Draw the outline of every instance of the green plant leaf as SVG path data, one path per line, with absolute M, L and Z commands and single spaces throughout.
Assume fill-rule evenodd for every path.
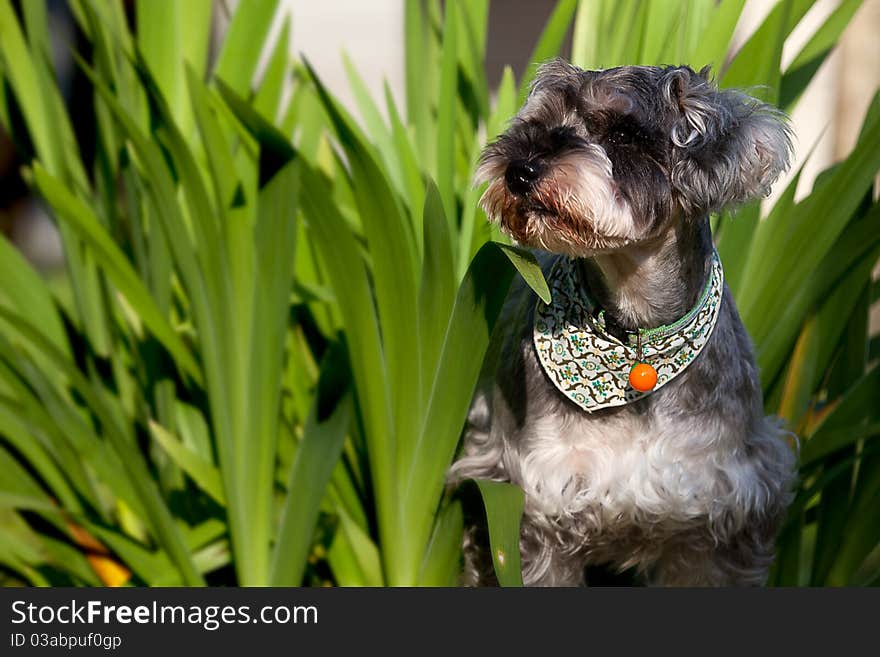
M 352 404 L 344 384 L 338 380 L 345 374 L 344 354 L 329 357 L 322 370 L 322 378 L 313 408 L 304 426 L 303 433 L 289 477 L 286 499 L 282 511 L 280 528 L 274 550 L 271 581 L 274 586 L 300 586 L 320 503 L 334 467 L 340 456 L 352 414 Z
M 804 46 L 785 71 L 781 79 L 779 105 L 788 111 L 792 108 L 829 55 L 844 29 L 850 22 L 854 14 L 862 4 L 862 0 L 844 0 L 835 9 Z
M 520 274 L 523 279 L 545 304 L 551 303 L 551 294 L 541 269 L 534 255 L 529 251 L 520 248 L 505 244 L 497 244 L 498 248 L 505 254 Z
M 127 435 L 126 427 L 120 425 L 120 419 L 112 406 L 108 406 L 103 397 L 46 338 L 25 321 L 0 308 L 0 316 L 24 335 L 62 370 L 70 378 L 71 383 L 100 421 L 106 436 L 124 469 L 125 475 L 136 495 L 135 499 L 141 504 L 156 537 L 162 544 L 187 584 L 198 585 L 204 583 L 183 544 L 179 531 L 173 521 L 170 510 L 165 504 L 141 454 L 135 447 L 133 436 Z
M 832 586 L 843 586 L 851 583 L 851 579 L 861 564 L 880 544 L 880 525 L 875 522 L 865 521 L 875 514 L 880 495 L 880 458 L 875 452 L 863 458 L 858 474 L 858 479 L 853 493 L 844 531 L 837 536 L 840 540 L 835 551 L 835 560 L 828 572 L 825 583 Z
M 450 315 L 455 297 L 455 283 L 451 239 L 440 195 L 433 183 L 429 183 L 425 196 L 423 216 L 425 244 L 418 303 L 419 336 L 422 364 L 421 371 L 426 374 L 421 381 L 422 397 L 420 408 L 424 408 L 433 381 L 427 374 L 433 372 L 439 358 L 445 336 L 446 320 Z
M 221 506 L 227 506 L 221 476 L 216 467 L 185 445 L 165 428 L 155 422 L 150 422 L 149 428 L 154 439 L 181 469 L 189 475 L 198 486 Z
M 758 227 L 742 277 L 738 302 L 741 314 L 754 339 L 760 344 L 776 321 L 778 298 L 790 298 L 817 266 L 844 229 L 880 166 L 880 149 L 874 148 L 880 139 L 880 120 L 867 128 L 862 139 L 848 158 L 823 181 L 812 194 L 780 217 L 769 218 Z M 783 252 L 772 248 L 781 227 L 790 237 Z M 762 253 L 777 253 L 776 258 L 762 258 Z M 783 223 L 778 227 L 770 219 Z
M 289 15 L 283 22 L 281 30 L 258 87 L 253 103 L 254 108 L 269 121 L 274 123 L 282 110 L 281 103 L 284 92 L 285 82 L 288 81 L 291 70 L 290 61 L 290 43 L 291 21 Z
M 420 586 L 454 586 L 458 581 L 461 568 L 461 553 L 463 537 L 463 513 L 460 501 L 455 500 L 444 505 L 438 514 L 432 537 L 427 549 L 418 580 Z
M 454 232 L 458 213 L 455 191 L 455 128 L 457 108 L 458 59 L 457 55 L 458 41 L 458 23 L 457 16 L 459 0 L 450 0 L 446 3 L 440 78 L 440 84 L 438 97 L 435 151 L 437 155 L 436 174 L 436 181 L 451 233 Z
M 0 299 L 5 297 L 13 308 L 21 314 L 27 314 L 54 345 L 69 355 L 70 349 L 58 311 L 43 280 L 13 245 L 4 237 L 0 235 L 0 280 L 5 281 L 0 295 Z
M 691 62 L 692 66 L 697 70 L 707 65 L 711 66 L 713 71 L 719 72 L 724 60 L 736 27 L 746 0 L 724 0 L 711 8 L 711 13 L 704 30 L 697 42 L 696 47 L 690 50 L 681 61 Z
M 160 313 L 150 295 L 125 257 L 86 205 L 72 195 L 65 186 L 52 176 L 41 165 L 36 164 L 34 170 L 35 181 L 40 192 L 55 211 L 92 249 L 116 287 L 125 295 L 131 305 L 137 309 L 142 320 L 158 339 L 175 357 L 175 361 L 181 365 L 184 372 L 197 381 L 201 379 L 199 367 L 179 336 Z
M 398 156 L 392 134 L 385 122 L 366 85 L 348 55 L 343 55 L 343 61 L 347 77 L 359 111 L 367 130 L 366 134 L 370 136 L 378 151 L 384 163 L 388 176 L 396 191 L 404 193 L 403 173 L 398 163 Z
M 775 102 L 777 98 L 781 71 L 780 63 L 783 44 L 790 31 L 814 0 L 782 0 L 770 13 L 761 25 L 742 46 L 721 78 L 721 82 L 724 87 L 750 88 L 754 94 L 769 102 Z
M 240 96 L 248 96 L 262 49 L 254 46 L 263 43 L 278 9 L 279 0 L 249 0 L 248 2 L 239 4 L 231 20 L 214 69 L 214 75 L 222 80 Z
M 524 504 L 524 494 L 521 488 L 513 484 L 486 480 L 476 480 L 484 503 L 489 531 L 490 546 L 494 568 L 499 584 L 506 587 L 519 587 L 523 585 L 520 553 L 519 549 L 520 533 L 520 525 Z
M 672 0 L 655 0 L 648 3 L 643 3 L 645 7 L 645 15 L 642 29 L 640 53 L 634 63 L 645 65 L 654 65 L 666 63 L 669 59 L 663 57 L 670 44 L 670 35 L 675 33 L 676 27 L 683 21 L 683 15 L 687 9 L 687 4 Z M 692 59 L 688 58 L 681 61 L 694 62 L 698 69 L 701 59 Z
M 328 554 L 328 560 L 341 586 L 380 586 L 384 584 L 379 550 L 368 534 L 344 511 L 339 511 L 339 524 Z
M 141 0 L 136 3 L 137 37 L 138 48 L 169 106 L 172 116 L 184 135 L 189 135 L 193 126 L 192 112 L 188 98 L 184 66 L 190 66 L 201 75 L 205 71 L 211 27 L 212 1 L 208 0 L 191 0 L 183 3 L 172 0 Z
M 408 531 L 401 539 L 407 542 L 407 554 L 418 554 L 420 567 L 421 556 L 430 537 L 432 519 L 429 510 L 436 508 L 441 495 L 445 473 L 452 459 L 473 394 L 492 331 L 500 313 L 514 270 L 509 259 L 496 244 L 488 243 L 478 252 L 458 290 L 423 422 L 414 451 L 414 462 L 406 473 L 405 485 L 401 491 Z M 409 572 L 407 581 L 414 581 L 417 574 Z
M 880 383 L 880 368 L 874 368 L 854 383 L 834 408 L 815 429 L 808 440 L 803 445 L 801 453 L 801 462 L 805 465 L 810 464 L 841 448 L 851 444 L 864 432 L 868 432 L 868 425 L 860 425 L 863 421 L 876 422 L 880 417 L 876 403 L 876 392 Z

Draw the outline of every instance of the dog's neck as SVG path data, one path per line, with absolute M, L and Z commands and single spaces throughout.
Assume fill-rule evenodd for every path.
M 604 309 L 607 331 L 623 339 L 625 332 L 671 324 L 686 314 L 697 302 L 710 273 L 713 248 L 708 218 L 698 220 L 678 220 L 656 238 L 614 253 L 601 254 L 581 260 L 582 270 L 592 298 Z

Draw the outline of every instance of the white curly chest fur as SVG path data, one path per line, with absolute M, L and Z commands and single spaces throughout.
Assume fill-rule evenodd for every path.
M 761 495 L 762 484 L 752 461 L 737 458 L 737 454 L 718 448 L 728 442 L 721 436 L 695 433 L 692 425 L 656 413 L 649 418 L 633 416 L 598 421 L 594 418 L 547 416 L 535 420 L 521 435 L 521 448 L 505 450 L 505 467 L 513 480 L 521 483 L 535 512 L 554 518 L 591 519 L 598 526 L 609 532 L 612 525 L 668 524 L 680 527 L 699 518 L 709 517 Z M 734 492 L 741 500 L 727 499 Z

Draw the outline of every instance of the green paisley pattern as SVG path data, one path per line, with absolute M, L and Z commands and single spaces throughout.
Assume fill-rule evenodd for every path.
M 638 337 L 634 332 L 625 343 L 605 333 L 603 316 L 580 283 L 577 261 L 569 258 L 561 258 L 551 271 L 548 281 L 552 296 L 550 305 L 538 300 L 535 314 L 533 338 L 539 360 L 552 383 L 565 395 L 581 408 L 589 412 L 625 404 L 638 399 L 662 387 L 682 372 L 697 357 L 708 340 L 717 322 L 723 290 L 723 271 L 717 253 L 713 256 L 712 273 L 695 307 L 686 315 L 672 325 L 640 331 L 642 356 L 640 360 L 653 366 L 658 374 L 657 384 L 652 391 L 644 393 L 634 390 L 629 384 L 629 371 L 638 360 L 637 347 Z

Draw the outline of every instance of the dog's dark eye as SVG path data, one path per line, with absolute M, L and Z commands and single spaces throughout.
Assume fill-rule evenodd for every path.
M 628 130 L 620 128 L 613 128 L 608 135 L 608 141 L 614 145 L 623 145 L 631 143 L 634 139 L 632 133 Z
M 619 146 L 627 145 L 642 141 L 645 138 L 642 132 L 637 126 L 632 123 L 627 121 L 613 125 L 608 131 L 606 137 L 607 141 L 612 145 Z

